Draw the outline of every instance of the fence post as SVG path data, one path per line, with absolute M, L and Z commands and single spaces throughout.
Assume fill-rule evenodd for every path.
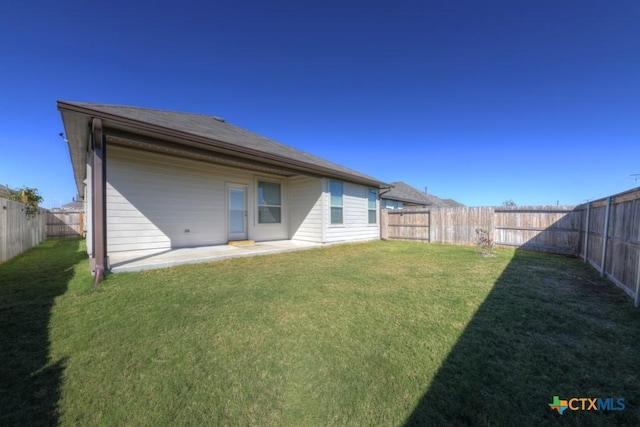
M 7 223 L 8 211 L 9 207 L 8 201 L 4 199 L 0 199 L 1 203 L 0 220 L 0 263 L 5 262 L 8 234 Z
M 431 219 L 431 211 L 430 209 L 427 213 L 428 225 L 428 243 L 431 243 L 431 230 L 432 226 Z
M 605 216 L 605 221 L 603 235 L 602 259 L 601 266 L 601 276 L 605 278 L 606 270 L 606 255 L 608 247 L 609 229 L 610 214 L 612 198 L 608 196 L 607 201 Z
M 637 270 L 636 284 L 635 291 L 635 297 L 634 304 L 635 308 L 640 306 L 640 250 L 639 252 Z
M 488 227 L 490 231 L 489 232 L 492 239 L 491 243 L 491 247 L 493 248 L 495 244 L 496 240 L 496 214 L 495 207 L 491 207 L 490 214 L 491 222 L 489 227 Z M 475 231 L 474 229 L 474 233 L 475 235 Z
M 586 217 L 585 238 L 584 243 L 585 241 L 584 256 L 584 262 L 588 264 L 588 246 L 589 242 L 590 222 L 590 206 L 591 202 L 587 202 Z
M 387 240 L 388 238 L 388 210 L 383 208 L 380 212 L 381 212 L 381 222 L 380 226 L 381 236 L 381 240 Z

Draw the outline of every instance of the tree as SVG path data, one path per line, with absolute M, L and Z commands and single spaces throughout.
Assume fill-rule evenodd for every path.
M 36 188 L 23 187 L 14 194 L 9 199 L 25 204 L 25 213 L 28 218 L 32 218 L 40 214 L 39 205 L 43 200 L 43 199 L 39 192 Z
M 505 207 L 515 207 L 518 205 L 511 199 L 509 199 L 505 201 L 501 204 Z

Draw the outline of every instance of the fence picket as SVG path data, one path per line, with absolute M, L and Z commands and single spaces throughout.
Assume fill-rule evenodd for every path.
M 5 199 L 0 197 L 0 263 L 16 256 L 28 249 L 36 245 L 45 239 L 46 233 L 45 227 L 46 221 L 46 216 L 43 211 L 38 215 L 32 218 L 28 218 L 25 214 L 24 210 L 25 206 L 21 203 Z
M 47 237 L 80 237 L 84 235 L 84 213 L 80 210 L 52 210 L 47 212 Z

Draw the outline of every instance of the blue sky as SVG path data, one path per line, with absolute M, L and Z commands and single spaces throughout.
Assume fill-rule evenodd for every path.
M 222 116 L 231 123 L 386 181 L 403 181 L 441 197 L 452 198 L 468 205 L 498 205 L 510 198 L 520 205 L 576 204 L 639 186 L 629 175 L 640 173 L 640 4 L 635 0 L 597 1 L 349 1 L 232 1 L 32 1 L 4 3 L 0 17 L 1 88 L 0 107 L 0 183 L 15 187 L 28 186 L 40 188 L 47 207 L 70 201 L 76 192 L 67 147 L 58 135 L 63 129 L 55 100 L 121 104 Z

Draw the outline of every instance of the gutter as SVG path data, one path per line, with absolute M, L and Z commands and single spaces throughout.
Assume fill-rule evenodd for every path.
M 387 193 L 391 191 L 394 187 L 395 189 L 395 185 L 388 185 L 390 186 L 380 187 L 382 191 L 379 192 L 379 198 L 382 199 L 382 196 Z

